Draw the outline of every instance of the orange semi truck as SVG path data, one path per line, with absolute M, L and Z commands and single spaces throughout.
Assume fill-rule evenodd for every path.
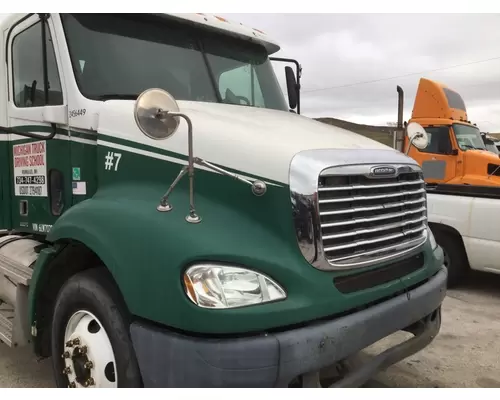
M 418 87 L 411 118 L 408 122 L 416 122 L 422 126 L 428 134 L 429 143 L 425 149 L 418 149 L 410 144 L 406 135 L 402 138 L 402 145 L 399 150 L 406 152 L 422 166 L 426 183 L 431 184 L 459 184 L 485 186 L 500 186 L 500 158 L 486 149 L 479 129 L 468 120 L 465 104 L 462 98 L 457 92 L 442 84 L 425 78 L 421 78 Z M 402 129 L 403 99 L 404 95 L 402 88 L 398 86 L 399 101 L 398 106 L 398 126 Z

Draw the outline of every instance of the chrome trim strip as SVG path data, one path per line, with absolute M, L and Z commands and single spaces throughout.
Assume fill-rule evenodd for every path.
M 359 218 L 343 221 L 333 223 L 329 223 L 321 224 L 321 228 L 327 228 L 347 225 L 361 223 L 366 223 L 380 221 L 387 219 L 397 218 L 407 216 L 412 214 L 419 213 L 426 211 L 426 207 L 420 207 L 420 208 L 403 212 L 387 214 L 382 215 L 374 217 L 364 218 Z
M 356 255 L 350 255 L 342 258 L 336 259 L 338 263 L 342 264 L 343 261 L 351 261 L 346 265 L 359 264 L 365 264 L 364 258 L 369 257 L 373 255 L 378 253 L 383 254 L 387 252 L 395 250 L 396 252 L 386 256 L 382 256 L 377 259 L 378 262 L 382 262 L 390 259 L 404 255 L 412 250 L 417 248 L 422 245 L 422 238 L 415 238 L 417 239 L 404 243 L 404 246 L 400 243 L 398 244 L 369 251 L 360 256 Z M 427 231 L 424 231 L 425 241 L 427 240 Z M 372 262 L 371 258 L 368 262 Z
M 373 239 L 369 239 L 361 240 L 342 245 L 334 246 L 330 246 L 324 249 L 325 252 L 346 249 L 360 246 L 370 244 L 378 243 L 390 240 L 404 237 L 410 234 L 418 233 L 426 229 L 425 225 L 421 227 L 406 231 L 406 232 L 389 235 L 384 236 Z
M 384 184 L 364 185 L 354 185 L 338 187 L 331 187 L 333 188 L 328 187 L 324 188 L 320 187 L 319 190 L 321 192 L 338 191 L 351 190 L 358 190 L 378 188 L 384 188 L 399 187 L 407 185 L 415 185 L 420 184 L 422 185 L 426 182 L 423 180 L 416 181 L 412 181 L 397 183 Z M 321 175 L 325 177 L 327 176 Z
M 339 210 L 328 211 L 320 212 L 320 216 L 337 215 L 349 213 L 354 213 L 368 211 L 373 211 L 404 206 L 409 205 L 413 205 L 425 202 L 426 201 L 425 197 L 420 199 L 403 201 L 404 202 L 390 203 L 380 207 L 380 205 L 376 206 L 356 207 L 351 209 Z
M 321 229 L 318 194 L 319 190 L 318 185 L 320 176 L 351 175 L 365 175 L 375 181 L 379 178 L 394 177 L 401 173 L 414 172 L 422 172 L 421 168 L 413 159 L 394 149 L 388 148 L 375 150 L 369 149 L 327 149 L 307 150 L 297 153 L 293 158 L 290 164 L 289 178 L 292 212 L 298 245 L 305 259 L 314 267 L 321 270 L 337 270 L 363 267 L 390 260 L 408 254 L 422 246 L 427 241 L 427 233 L 425 229 L 421 238 L 414 241 L 398 244 L 379 250 L 372 250 L 361 255 L 350 256 L 346 263 L 340 262 L 332 264 L 327 260 L 321 237 Z M 426 210 L 426 194 L 424 190 L 422 199 L 412 200 L 372 207 L 362 207 L 346 210 L 337 210 L 325 212 L 320 215 L 332 215 L 397 207 L 404 205 L 424 203 L 423 206 Z M 375 176 L 371 173 L 374 169 L 388 166 L 395 169 L 395 174 Z M 397 252 L 389 254 L 383 254 L 393 250 Z M 375 253 L 380 255 L 374 258 Z
M 359 230 L 349 231 L 342 233 L 330 235 L 323 235 L 323 241 L 328 240 L 342 238 L 359 235 L 372 233 L 379 232 L 409 225 L 419 223 L 428 219 L 425 217 L 421 217 L 413 220 L 407 220 L 402 222 L 383 225 L 378 227 L 373 228 L 357 229 Z M 409 231 L 410 234 L 414 232 Z
M 412 191 L 401 192 L 385 193 L 380 195 L 366 196 L 356 196 L 339 198 L 331 199 L 320 200 L 319 203 L 322 204 L 340 203 L 345 202 L 350 202 L 368 200 L 374 200 L 386 198 L 391 197 L 395 197 L 425 193 L 426 191 L 424 188 Z

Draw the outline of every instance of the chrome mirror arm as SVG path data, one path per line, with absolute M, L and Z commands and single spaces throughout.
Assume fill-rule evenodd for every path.
M 420 134 L 416 134 L 410 141 L 407 149 L 405 155 L 409 156 L 408 155 L 412 145 L 415 140 L 424 136 L 422 133 L 418 133 Z
M 232 173 L 209 162 L 199 158 L 195 158 L 195 163 L 202 165 L 220 173 L 245 183 L 251 186 L 252 193 L 257 196 L 261 196 L 265 194 L 267 190 L 267 186 L 264 182 L 259 180 L 251 181 L 240 176 L 236 174 Z
M 188 166 L 184 166 L 176 178 L 163 196 L 160 201 L 160 203 L 157 208 L 158 211 L 163 212 L 167 212 L 172 210 L 173 206 L 169 203 L 168 198 L 175 187 L 182 178 L 187 172 L 188 168 Z
M 178 183 L 187 172 L 189 177 L 189 213 L 186 217 L 186 221 L 193 223 L 198 223 L 201 221 L 201 217 L 196 212 L 194 201 L 194 167 L 192 122 L 188 116 L 183 113 L 163 111 L 159 110 L 156 118 L 176 117 L 180 117 L 184 119 L 188 126 L 188 165 L 183 167 L 181 171 L 159 203 L 161 204 L 157 208 L 158 211 L 170 211 L 172 208 L 168 201 L 168 197 Z
M 181 113 L 159 110 L 155 118 L 165 119 L 169 117 L 181 117 L 187 122 L 188 128 L 188 165 L 183 167 L 167 191 L 162 197 L 158 206 L 157 210 L 161 212 L 170 212 L 173 208 L 168 199 L 173 190 L 186 173 L 189 175 L 189 213 L 185 218 L 188 223 L 199 223 L 202 219 L 196 212 L 194 198 L 194 177 L 195 171 L 194 164 L 196 163 L 245 183 L 251 186 L 252 193 L 257 196 L 261 196 L 265 194 L 267 190 L 267 185 L 261 180 L 250 181 L 204 160 L 199 158 L 195 158 L 193 154 L 193 134 L 192 123 L 190 119 L 187 115 Z

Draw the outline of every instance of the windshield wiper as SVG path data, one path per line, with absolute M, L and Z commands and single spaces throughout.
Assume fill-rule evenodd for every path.
M 97 100 L 124 100 L 136 100 L 138 96 L 138 94 L 101 94 L 96 97 Z
M 468 148 L 478 150 L 486 150 L 485 148 L 481 148 L 475 147 L 471 145 L 466 144 L 462 144 L 462 146 Z

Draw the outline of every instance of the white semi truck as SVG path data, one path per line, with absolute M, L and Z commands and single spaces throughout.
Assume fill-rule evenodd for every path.
M 346 130 L 334 129 L 300 115 L 297 77 L 289 66 L 286 70 L 289 102 L 285 102 L 269 59 L 280 47 L 260 31 L 215 16 L 198 14 L 15 14 L 1 21 L 0 70 L 0 306 L 0 340 L 10 347 L 30 346 L 39 357 L 51 357 L 57 387 L 195 387 L 360 386 L 375 373 L 425 348 L 439 333 L 447 276 L 443 255 L 428 226 L 426 193 L 421 168 L 405 154 Z M 360 367 L 343 368 L 353 355 L 377 341 L 401 330 L 413 333 L 412 338 L 391 347 Z

